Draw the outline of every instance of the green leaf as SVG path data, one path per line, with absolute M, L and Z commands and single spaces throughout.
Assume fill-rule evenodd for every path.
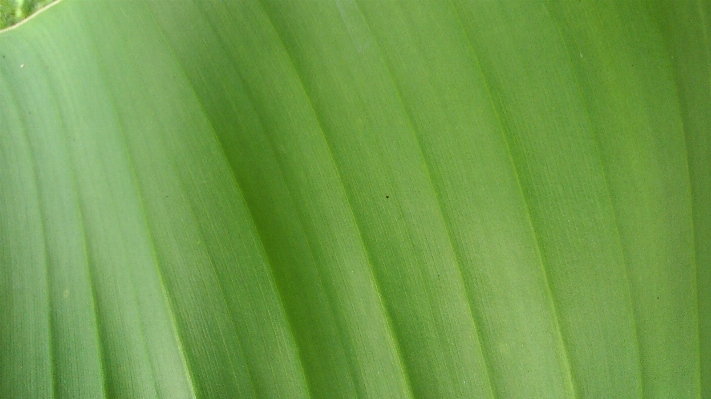
M 711 396 L 711 66 L 708 2 L 680 1 L 376 1 L 372 0 L 110 1 L 65 0 L 0 36 L 0 398 L 249 398 L 700 398 Z
M 0 0 L 0 29 L 6 28 L 22 21 L 29 17 L 42 8 L 47 6 L 56 1 L 57 0 Z

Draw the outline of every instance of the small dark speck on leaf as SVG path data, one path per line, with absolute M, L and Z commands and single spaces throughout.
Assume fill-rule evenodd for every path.
M 389 197 L 390 196 L 386 195 L 386 199 L 389 199 Z

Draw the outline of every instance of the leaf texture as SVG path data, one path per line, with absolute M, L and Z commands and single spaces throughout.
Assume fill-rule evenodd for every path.
M 524 2 L 355 0 L 126 1 L 65 0 L 0 36 L 0 397 L 17 398 L 654 398 L 701 398 L 711 395 L 711 86 L 708 24 L 711 6 L 705 1 L 530 1 Z

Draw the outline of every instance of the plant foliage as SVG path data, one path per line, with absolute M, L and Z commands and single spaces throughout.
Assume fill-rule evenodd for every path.
M 57 0 L 0 0 L 0 29 L 6 28 L 20 22 L 33 14 L 42 8 Z
M 523 1 L 268 0 L 100 1 L 65 0 L 22 26 L 0 34 L 0 398 L 8 398 L 590 398 L 711 398 L 711 81 L 710 2 L 685 0 Z

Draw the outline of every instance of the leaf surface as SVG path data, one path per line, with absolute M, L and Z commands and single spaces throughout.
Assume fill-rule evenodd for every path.
M 711 8 L 704 2 L 589 2 L 371 1 L 100 1 L 64 0 L 0 37 L 0 397 L 35 398 L 121 397 L 400 398 L 699 398 L 711 395 L 711 273 L 711 80 L 707 21 Z

